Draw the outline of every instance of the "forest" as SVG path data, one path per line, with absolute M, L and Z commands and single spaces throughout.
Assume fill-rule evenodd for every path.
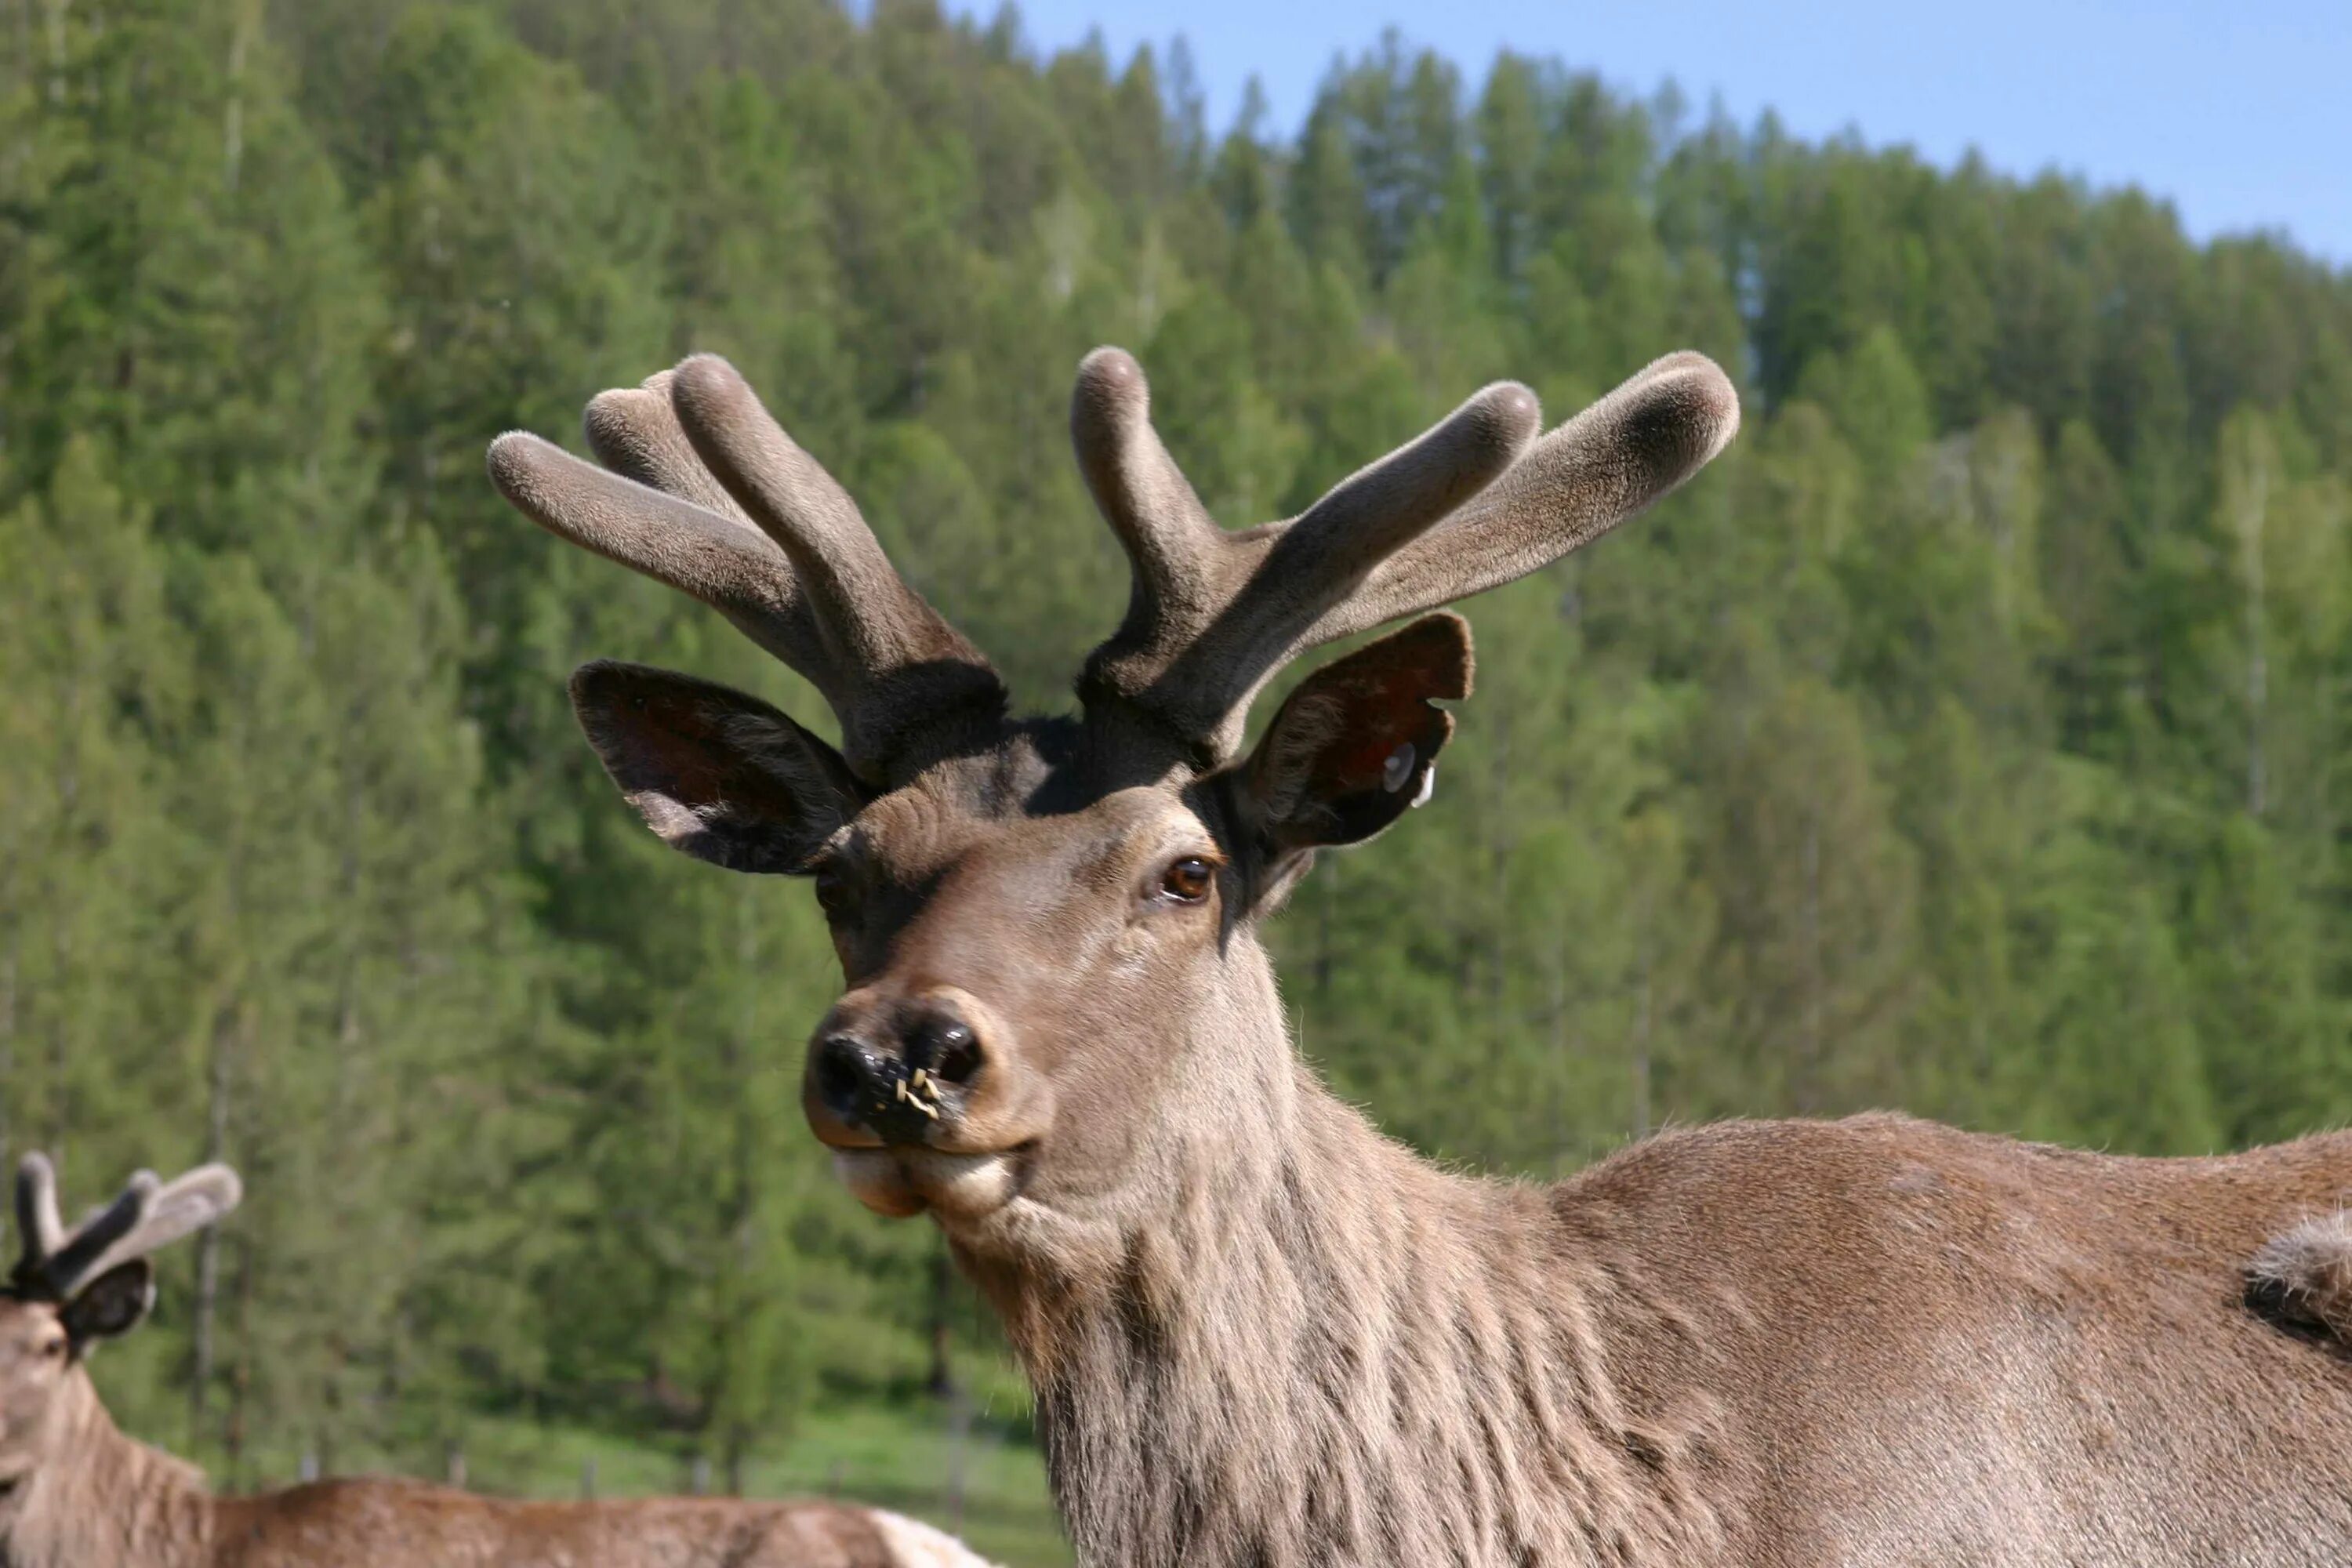
M 797 1110 L 802 1044 L 837 981 L 814 901 L 790 879 L 728 877 L 669 855 L 613 796 L 563 700 L 568 670 L 598 655 L 664 663 L 758 690 L 824 731 L 823 702 L 706 611 L 532 530 L 486 483 L 484 444 L 518 426 L 579 446 L 581 405 L 699 349 L 725 353 L 862 503 L 908 578 L 998 661 L 1023 702 L 1052 710 L 1125 602 L 1125 565 L 1068 457 L 1069 375 L 1095 343 L 1130 347 L 1151 373 L 1158 424 L 1214 515 L 1235 527 L 1286 514 L 1498 376 L 1528 382 L 1556 423 L 1660 353 L 1701 348 L 1741 383 L 1744 434 L 1697 482 L 1605 542 L 1472 606 L 1481 668 L 1433 803 L 1373 849 L 1326 858 L 1272 931 L 1301 1050 L 1397 1137 L 1449 1162 L 1549 1176 L 1670 1121 L 1895 1107 L 1969 1126 L 2116 1150 L 2204 1152 L 2352 1118 L 2352 275 L 2263 236 L 2192 242 L 2161 198 L 1734 122 L 1668 87 L 1640 97 L 1559 61 L 1503 55 L 1476 79 L 1392 34 L 1334 65 L 1304 126 L 1208 125 L 1186 51 L 1039 53 L 1011 10 L 978 26 L 919 0 L 0 0 L 0 1142 L 59 1155 L 73 1202 L 95 1201 L 137 1166 L 233 1161 L 250 1195 L 233 1223 L 168 1260 L 159 1320 L 97 1364 L 121 1422 L 241 1487 L 372 1467 L 499 1488 L 837 1486 L 957 1522 L 1012 1560 L 1053 1560 L 1020 1384 L 928 1226 L 883 1226 L 836 1188 Z M 859 1467 L 921 1440 L 920 1480 Z

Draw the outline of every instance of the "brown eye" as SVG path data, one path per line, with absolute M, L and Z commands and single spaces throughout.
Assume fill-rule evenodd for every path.
M 1206 898 L 1213 883 L 1213 868 L 1210 862 L 1198 857 L 1187 857 L 1172 862 L 1163 873 L 1160 884 L 1160 893 L 1172 900 L 1186 903 L 1199 903 Z
M 61 1337 L 46 1342 L 41 1350 L 44 1356 L 52 1359 L 62 1358 L 68 1352 L 68 1341 Z
M 814 874 L 814 890 L 822 910 L 830 918 L 838 919 L 848 905 L 850 891 L 846 871 L 836 862 L 827 862 L 819 868 Z

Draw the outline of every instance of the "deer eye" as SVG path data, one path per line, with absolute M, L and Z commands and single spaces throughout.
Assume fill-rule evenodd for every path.
M 1184 857 L 1171 863 L 1162 873 L 1159 889 L 1163 896 L 1176 901 L 1190 904 L 1202 902 L 1213 886 L 1213 868 L 1208 860 L 1198 857 Z
M 828 860 L 816 868 L 814 878 L 815 894 L 823 910 L 831 919 L 838 919 L 845 913 L 851 900 L 850 877 L 839 861 Z

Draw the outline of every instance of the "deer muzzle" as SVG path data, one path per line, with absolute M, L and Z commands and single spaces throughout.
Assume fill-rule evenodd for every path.
M 1017 1058 L 1009 1034 L 979 999 L 957 988 L 876 985 L 852 992 L 836 1004 L 812 1038 L 803 1084 L 803 1111 L 816 1137 L 834 1151 L 837 1173 L 860 1199 L 885 1215 L 978 1213 L 1011 1198 L 1024 1154 L 1043 1133 L 1047 1095 Z
M 803 1109 L 820 1140 L 835 1147 L 923 1146 L 962 1152 L 999 1152 L 1036 1134 L 1024 1108 L 1036 1095 L 1011 1044 L 1011 1034 L 976 997 L 951 986 L 900 993 L 877 987 L 852 992 L 836 1004 L 812 1040 L 803 1086 Z
M 989 1062 L 980 1030 L 950 998 L 852 994 L 835 1007 L 812 1046 L 803 1099 L 818 1137 L 837 1146 L 927 1144 L 955 1130 L 942 1123 L 960 1120 Z

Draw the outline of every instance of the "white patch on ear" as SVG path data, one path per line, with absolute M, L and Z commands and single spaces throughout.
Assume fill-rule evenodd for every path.
M 1386 760 L 1383 767 L 1382 786 L 1385 792 L 1392 794 L 1401 789 L 1410 775 L 1416 758 L 1416 752 L 1413 745 L 1408 742 L 1399 746 Z
M 1427 804 L 1433 795 L 1435 773 L 1434 764 L 1433 763 L 1423 773 L 1420 785 L 1414 796 L 1409 805 L 1409 809 L 1418 808 Z
M 657 790 L 648 789 L 626 793 L 624 797 L 640 815 L 653 832 L 667 844 L 677 847 L 708 830 L 709 826 L 698 813 Z

